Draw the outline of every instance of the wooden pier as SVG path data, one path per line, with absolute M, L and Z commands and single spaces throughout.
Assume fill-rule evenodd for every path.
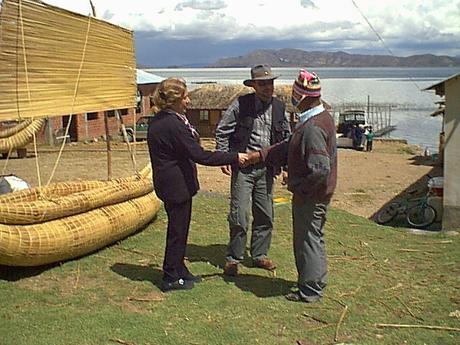
M 334 116 L 337 120 L 339 114 L 345 110 L 352 109 L 358 109 L 365 110 L 366 117 L 366 121 L 367 125 L 372 126 L 374 133 L 375 137 L 382 137 L 396 129 L 396 126 L 391 124 L 392 118 L 392 104 L 372 104 L 368 95 L 367 103 L 344 103 L 333 107 Z

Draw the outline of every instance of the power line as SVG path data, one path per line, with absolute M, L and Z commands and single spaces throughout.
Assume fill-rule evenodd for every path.
M 354 0 L 351 0 L 351 1 L 360 14 L 367 23 L 371 29 L 382 43 L 383 45 L 387 50 L 390 54 L 391 56 L 396 57 L 396 56 L 389 47 L 378 32 L 373 26 L 366 16 L 364 14 L 357 5 Z M 421 90 L 421 88 L 419 86 L 411 76 L 409 76 L 410 79 L 419 90 Z

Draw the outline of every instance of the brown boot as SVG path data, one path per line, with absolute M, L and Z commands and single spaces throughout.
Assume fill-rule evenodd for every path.
M 258 259 L 253 261 L 254 266 L 260 268 L 270 271 L 271 271 L 275 270 L 277 266 L 276 265 L 271 259 L 265 258 L 261 258 L 263 259 Z
M 238 274 L 238 264 L 237 262 L 229 261 L 227 262 L 226 263 L 224 269 L 224 275 L 229 276 L 237 276 Z

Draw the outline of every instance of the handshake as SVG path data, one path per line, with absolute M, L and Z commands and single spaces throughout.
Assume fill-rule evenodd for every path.
M 254 164 L 261 162 L 262 160 L 260 151 L 251 151 L 253 152 L 245 153 L 238 153 L 238 161 L 239 167 L 243 168 L 248 166 Z M 231 176 L 231 165 L 221 166 L 221 171 L 226 175 Z
M 240 167 L 243 168 L 260 162 L 262 159 L 260 151 L 251 151 L 253 152 L 243 153 L 238 153 L 238 162 Z

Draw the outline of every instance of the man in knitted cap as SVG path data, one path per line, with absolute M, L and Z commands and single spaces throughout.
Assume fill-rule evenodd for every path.
M 327 283 L 327 265 L 324 238 L 324 225 L 329 204 L 336 186 L 337 172 L 337 157 L 336 134 L 334 119 L 323 106 L 321 99 L 321 86 L 319 76 L 302 68 L 292 87 L 292 103 L 299 112 L 299 120 L 291 136 L 290 140 L 250 154 L 250 163 L 262 160 L 267 164 L 276 165 L 288 164 L 288 190 L 292 192 L 293 246 L 296 265 L 298 273 L 298 290 L 287 294 L 286 298 L 291 301 L 312 303 L 319 300 L 323 295 L 323 291 Z

